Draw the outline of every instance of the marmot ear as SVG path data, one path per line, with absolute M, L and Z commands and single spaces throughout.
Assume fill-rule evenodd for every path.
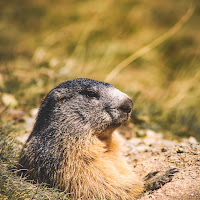
M 66 92 L 66 90 L 63 91 L 62 89 L 56 89 L 55 91 L 54 89 L 53 95 L 56 101 L 62 103 L 66 102 L 66 101 L 72 97 L 72 95 L 68 95 L 70 94 Z

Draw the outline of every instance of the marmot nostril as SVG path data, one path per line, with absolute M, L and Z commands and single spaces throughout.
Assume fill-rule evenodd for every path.
M 119 109 L 123 111 L 123 112 L 130 113 L 133 107 L 133 103 L 131 99 L 128 99 L 122 103 L 119 108 Z

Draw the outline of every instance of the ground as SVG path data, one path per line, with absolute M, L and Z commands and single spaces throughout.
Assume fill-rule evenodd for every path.
M 154 191 L 151 193 L 147 193 L 140 199 L 143 200 L 153 199 L 158 200 L 162 199 L 169 200 L 175 199 L 180 200 L 195 200 L 200 199 L 200 145 L 192 136 L 188 139 L 182 139 L 181 142 L 166 140 L 162 138 L 162 134 L 157 134 L 152 131 L 148 131 L 149 133 L 146 137 L 142 139 L 138 138 L 133 138 L 127 142 L 126 140 L 126 145 L 128 148 L 128 157 L 131 164 L 134 168 L 136 172 L 142 177 L 151 171 L 161 171 L 160 173 L 169 169 L 175 167 L 180 171 L 175 174 L 171 182 L 168 183 L 159 189 Z

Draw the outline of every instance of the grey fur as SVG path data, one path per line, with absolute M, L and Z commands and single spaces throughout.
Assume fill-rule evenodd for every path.
M 68 165 L 68 167 L 79 158 L 83 160 L 87 165 L 95 161 L 95 158 L 86 156 L 83 155 L 84 150 L 88 148 L 94 137 L 104 142 L 106 145 L 113 131 L 125 121 L 129 118 L 133 104 L 130 98 L 125 94 L 121 92 L 109 84 L 89 79 L 75 79 L 62 83 L 48 93 L 41 105 L 35 125 L 31 134 L 21 153 L 20 163 L 23 168 L 28 169 L 29 177 L 39 182 L 44 182 L 70 192 L 70 183 L 67 185 L 62 183 L 63 170 L 63 166 Z M 74 158 L 69 157 L 73 154 Z M 66 180 L 69 182 L 72 180 Z M 105 151 L 107 150 L 105 146 Z

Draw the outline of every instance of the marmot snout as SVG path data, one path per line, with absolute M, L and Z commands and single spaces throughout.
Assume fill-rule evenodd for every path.
M 49 93 L 44 100 L 41 105 L 35 125 L 32 132 L 21 153 L 20 163 L 23 168 L 28 169 L 28 173 L 31 179 L 41 182 L 47 183 L 51 186 L 54 186 L 66 191 L 75 199 L 93 199 L 97 198 L 104 199 L 108 198 L 113 199 L 133 200 L 139 198 L 143 190 L 143 183 L 136 177 L 126 160 L 121 154 L 119 138 L 112 132 L 123 122 L 128 120 L 133 104 L 131 100 L 128 96 L 109 84 L 88 79 L 75 79 L 69 81 L 63 82 L 51 91 Z

